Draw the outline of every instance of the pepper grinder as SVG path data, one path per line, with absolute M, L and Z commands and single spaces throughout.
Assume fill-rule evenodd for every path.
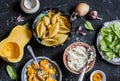
M 32 14 L 37 12 L 38 11 L 40 7 L 40 3 L 39 0 L 21 0 L 20 7 L 21 5 L 21 9 L 24 10 L 22 11 L 28 14 Z

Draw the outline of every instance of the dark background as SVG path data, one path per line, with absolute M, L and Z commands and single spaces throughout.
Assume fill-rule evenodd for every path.
M 60 67 L 62 71 L 63 77 L 63 81 L 77 81 L 79 76 L 80 75 L 76 75 L 68 71 L 65 67 L 62 59 L 63 53 L 66 47 L 70 44 L 77 41 L 85 42 L 91 45 L 97 46 L 96 45 L 96 38 L 98 33 L 104 22 L 113 20 L 118 19 L 120 18 L 120 0 L 40 0 L 41 5 L 40 9 L 36 14 L 28 15 L 22 12 L 19 5 L 20 4 L 20 0 L 0 0 L 0 41 L 7 37 L 14 26 L 21 23 L 15 22 L 14 19 L 21 14 L 25 19 L 26 20 L 22 23 L 29 22 L 31 24 L 32 24 L 35 18 L 39 13 L 41 11 L 48 8 L 57 8 L 63 11 L 68 15 L 69 15 L 75 10 L 75 6 L 80 2 L 85 2 L 89 4 L 90 6 L 90 10 L 96 10 L 99 12 L 99 16 L 103 18 L 103 20 L 102 21 L 98 20 L 93 20 L 91 21 L 95 29 L 94 31 L 88 31 L 84 28 L 83 24 L 86 19 L 86 17 L 78 18 L 74 21 L 72 23 L 72 30 L 70 38 L 63 46 L 59 46 L 56 48 L 50 48 L 37 44 L 33 37 L 31 39 L 29 43 L 28 44 L 32 46 L 36 56 L 46 56 L 57 62 Z M 104 71 L 107 77 L 107 81 L 120 81 L 120 66 L 118 66 L 110 64 L 103 60 L 97 51 L 96 63 L 93 69 L 85 75 L 84 81 L 89 81 L 89 78 L 92 71 L 96 70 L 100 70 Z M 14 66 L 19 76 L 19 80 L 17 81 L 22 81 L 20 80 L 21 76 L 21 71 L 25 63 L 32 58 L 25 46 L 24 51 L 24 56 L 22 60 L 18 63 L 14 64 L 6 62 L 0 58 L 0 81 L 12 81 L 6 72 L 6 65 L 9 65 L 7 64 Z M 83 31 L 87 33 L 87 35 L 86 36 L 76 35 L 75 32 L 76 28 L 80 25 L 81 25 L 83 29 Z

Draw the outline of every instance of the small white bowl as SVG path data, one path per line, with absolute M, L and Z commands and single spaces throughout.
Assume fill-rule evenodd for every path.
M 95 70 L 95 72 L 94 70 L 90 76 L 90 81 L 93 81 L 92 76 L 96 73 L 100 73 L 102 76 L 102 80 L 100 81 L 106 81 L 106 76 L 104 72 L 100 70 Z

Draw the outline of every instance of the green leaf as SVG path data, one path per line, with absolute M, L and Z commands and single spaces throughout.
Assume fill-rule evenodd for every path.
M 111 51 L 109 52 L 104 53 L 106 54 L 106 58 L 109 60 L 113 59 L 113 58 L 117 56 L 114 54 L 115 53 Z
M 108 46 L 105 40 L 104 39 L 104 38 L 100 40 L 100 49 L 105 52 L 106 51 L 111 51 L 113 49 L 108 48 Z
M 119 54 L 120 44 L 117 44 L 113 49 L 113 51 L 117 54 L 118 53 Z M 118 55 L 118 56 L 119 56 L 120 55 Z
M 39 17 L 41 19 L 48 14 L 40 14 Z
M 13 80 L 17 80 L 18 76 L 15 69 L 11 66 L 9 65 L 7 65 L 6 68 L 8 74 Z
M 91 23 L 92 22 L 86 21 L 84 24 L 85 28 L 89 30 L 94 30 L 94 28 Z
M 102 28 L 100 34 L 102 35 L 106 35 L 111 34 L 111 31 L 113 31 L 109 28 Z
M 113 36 L 110 34 L 106 36 L 105 39 L 107 43 L 107 45 L 111 43 L 112 42 Z
M 111 24 L 110 27 L 112 29 L 113 33 L 115 33 L 118 38 L 120 39 L 120 24 L 116 23 L 115 24 Z
M 114 42 L 113 40 L 111 44 L 109 44 L 109 46 L 111 49 L 115 47 L 114 46 L 120 43 L 120 40 L 117 39 L 117 37 L 115 37 Z

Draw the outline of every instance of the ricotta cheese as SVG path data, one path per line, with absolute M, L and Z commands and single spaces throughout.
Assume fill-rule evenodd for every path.
M 87 60 L 86 48 L 82 46 L 78 46 L 74 48 L 72 48 L 72 49 L 68 51 L 68 59 L 67 57 L 68 63 L 68 67 L 72 69 L 73 70 L 78 71 L 86 64 Z

